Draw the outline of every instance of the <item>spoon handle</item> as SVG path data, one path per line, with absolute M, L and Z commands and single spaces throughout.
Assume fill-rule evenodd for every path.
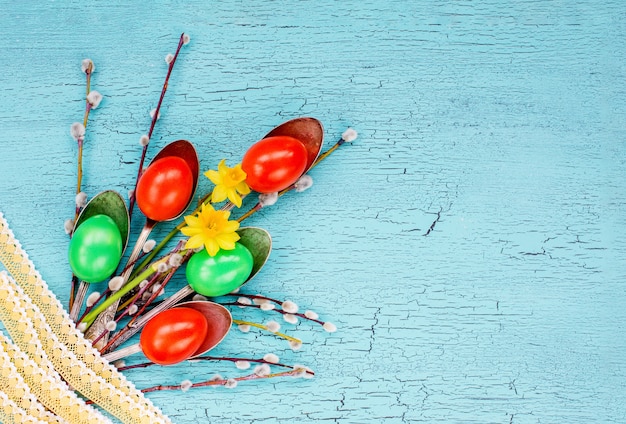
M 103 355 L 103 357 L 110 362 L 112 362 L 142 351 L 139 343 L 137 343 L 126 347 Z
M 77 319 L 84 300 L 90 284 L 84 281 L 80 281 L 72 306 L 70 313 L 70 317 L 75 323 Z
M 128 279 L 134 268 L 135 263 L 141 252 L 152 230 L 156 224 L 156 222 L 148 219 L 137 239 L 133 249 L 130 255 L 123 273 L 121 275 L 124 280 L 124 284 Z
M 119 304 L 119 300 L 113 303 L 97 317 L 87 331 L 85 335 L 89 340 L 94 340 L 99 337 L 100 338 L 96 344 L 97 349 L 105 346 L 108 340 L 108 332 L 105 327 L 107 322 L 111 321 L 114 317 Z M 147 219 L 146 223 L 138 237 L 132 252 L 131 253 L 124 271 L 121 275 L 124 281 L 123 286 L 127 281 L 133 270 L 135 262 L 141 252 L 143 247 L 156 223 L 154 220 Z M 106 332 L 102 337 L 99 336 Z

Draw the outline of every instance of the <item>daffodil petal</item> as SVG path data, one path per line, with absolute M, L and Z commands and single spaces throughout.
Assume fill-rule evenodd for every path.
M 217 238 L 217 241 L 221 249 L 227 250 L 231 250 L 235 249 L 235 242 L 234 242 L 230 240 L 226 240 L 221 238 Z
M 218 239 L 233 243 L 239 240 L 240 238 L 239 234 L 235 232 L 231 232 L 233 233 L 225 233 L 218 235 Z
M 184 219 L 187 225 L 191 227 L 196 227 L 201 225 L 201 222 L 199 218 L 195 216 L 191 215 L 187 216 L 185 216 Z
M 227 192 L 224 187 L 223 185 L 216 185 L 212 193 L 212 201 L 215 202 L 220 202 L 226 199 L 227 197 Z
M 216 210 L 210 203 L 206 203 L 201 206 L 201 211 L 195 215 L 185 216 L 185 223 L 188 225 L 179 230 L 185 235 L 189 237 L 185 244 L 185 248 L 192 249 L 204 247 L 209 255 L 214 256 L 218 253 L 220 249 L 230 250 L 235 248 L 235 242 L 241 238 L 235 231 L 241 226 L 238 221 L 228 221 L 231 211 L 226 211 Z M 212 195 L 222 196 L 227 197 L 234 203 L 241 203 L 241 198 L 233 187 L 222 185 L 217 185 Z
M 212 213 L 216 212 L 215 211 L 214 207 L 210 204 L 206 203 L 203 203 L 202 208 L 200 215 L 201 216 L 205 217 Z
M 227 221 L 222 228 L 222 233 L 234 233 L 240 227 L 240 223 L 236 221 Z
M 205 240 L 204 244 L 208 254 L 213 257 L 214 256 L 218 253 L 220 249 L 219 245 L 216 241 L 215 239 L 207 239 L 209 240 Z
M 251 190 L 245 181 L 242 182 L 241 182 L 236 186 L 236 190 L 241 194 L 246 195 L 244 194 L 249 194 Z
M 204 174 L 207 178 L 217 185 L 221 184 L 222 180 L 221 176 L 217 171 L 213 170 L 209 170 L 204 173 Z
M 194 249 L 203 246 L 204 242 L 203 237 L 200 235 L 196 235 L 190 238 L 189 239 L 185 244 L 185 249 Z
M 202 229 L 201 228 L 189 227 L 183 227 L 181 230 L 182 234 L 188 236 L 194 236 L 201 233 L 202 231 Z
M 239 208 L 241 207 L 242 203 L 242 199 L 234 189 L 229 189 L 228 192 L 228 199 Z

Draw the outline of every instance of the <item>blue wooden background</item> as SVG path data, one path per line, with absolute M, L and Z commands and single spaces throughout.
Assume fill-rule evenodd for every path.
M 260 423 L 323 422 L 352 423 L 381 422 L 548 423 L 626 422 L 626 263 L 626 142 L 626 5 L 623 1 L 494 0 L 472 1 L 153 1 L 149 2 L 23 1 L 0 0 L 0 209 L 58 297 L 67 305 L 69 275 L 63 221 L 73 214 L 76 146 L 69 134 L 70 123 L 83 119 L 84 83 L 80 61 L 89 56 L 97 65 L 92 87 L 105 95 L 101 106 L 91 114 L 86 137 L 84 190 L 91 196 L 108 188 L 127 194 L 137 169 L 140 135 L 146 133 L 166 73 L 165 54 L 173 52 L 182 31 L 192 36 L 175 67 L 150 152 L 178 138 L 187 138 L 198 146 L 203 169 L 214 168 L 222 157 L 235 164 L 248 146 L 277 124 L 296 116 L 315 116 L 324 122 L 328 146 L 350 125 L 361 133 L 355 145 L 343 147 L 312 173 L 316 185 L 301 195 L 291 194 L 247 222 L 270 230 L 275 246 L 268 265 L 246 291 L 291 299 L 338 325 L 339 331 L 331 335 L 308 323 L 282 329 L 306 341 L 302 351 L 292 353 L 284 342 L 262 333 L 232 333 L 214 353 L 258 357 L 273 351 L 285 362 L 309 364 L 317 373 L 316 379 L 241 383 L 236 389 L 206 388 L 183 392 L 158 392 L 148 395 L 177 423 L 215 422 Z M 242 373 L 229 364 L 197 363 L 127 372 L 138 387 Z M 235 315 L 263 321 L 277 316 L 236 310 Z M 136 214 L 133 229 L 137 233 L 143 221 Z

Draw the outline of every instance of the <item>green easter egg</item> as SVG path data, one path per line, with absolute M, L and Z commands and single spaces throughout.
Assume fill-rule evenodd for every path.
M 79 225 L 73 235 L 69 245 L 69 261 L 72 271 L 79 279 L 91 283 L 103 281 L 111 275 L 116 269 L 122 256 L 123 246 L 121 234 L 116 224 L 109 216 L 100 214 L 92 216 Z
M 205 296 L 214 297 L 228 294 L 243 284 L 247 279 L 251 273 L 253 265 L 253 257 L 249 250 L 243 245 L 239 243 L 235 243 L 235 249 L 231 250 L 227 250 L 221 249 L 215 256 L 211 257 L 205 249 L 193 254 L 187 263 L 186 272 L 187 279 L 191 287 L 198 293 Z

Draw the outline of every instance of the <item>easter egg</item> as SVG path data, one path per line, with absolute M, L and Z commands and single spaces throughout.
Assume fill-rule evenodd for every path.
M 90 283 L 99 282 L 107 278 L 116 270 L 122 255 L 123 247 L 121 234 L 115 222 L 108 215 L 98 214 L 87 219 L 76 228 L 69 245 L 69 264 L 74 274 L 80 279 Z
M 205 339 L 208 329 L 208 324 L 204 315 L 197 310 L 185 307 L 176 307 L 159 313 L 150 320 L 144 327 L 140 336 L 140 346 L 145 356 L 153 362 L 162 365 L 171 365 L 185 360 L 194 355 Z
M 227 250 L 221 249 L 215 256 L 211 257 L 205 249 L 193 254 L 189 260 L 186 267 L 186 275 L 189 285 L 199 294 L 210 297 L 214 297 L 228 294 L 243 284 L 251 274 L 253 263 L 253 257 L 249 250 L 243 245 L 239 243 L 235 243 L 235 249 L 231 250 Z
M 308 155 L 306 148 L 299 140 L 288 136 L 274 136 L 263 139 L 252 145 L 244 155 L 242 161 L 242 168 L 247 174 L 246 183 L 254 190 L 261 193 L 268 193 L 280 191 L 295 183 L 306 170 Z
M 185 160 L 177 156 L 166 156 L 151 163 L 141 176 L 138 182 L 136 190 L 136 203 L 146 217 L 155 221 L 164 221 L 174 218 L 182 213 L 187 206 L 193 193 L 194 179 L 191 169 Z

